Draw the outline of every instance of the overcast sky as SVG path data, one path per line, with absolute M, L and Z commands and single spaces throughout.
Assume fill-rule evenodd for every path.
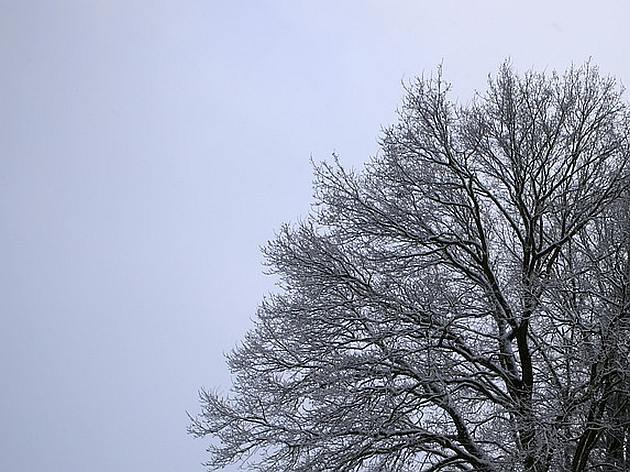
M 105 1 L 0 1 L 0 372 L 0 470 L 10 472 L 164 472 L 201 471 L 205 444 L 186 435 L 186 411 L 196 412 L 198 387 L 227 389 L 230 379 L 222 355 L 234 347 L 250 324 L 258 302 L 273 284 L 263 276 L 259 248 L 281 224 L 307 214 L 312 193 L 310 159 L 327 159 L 334 150 L 346 164 L 357 167 L 376 152 L 380 126 L 391 123 L 401 96 L 401 83 L 444 62 L 445 76 L 453 82 L 455 94 L 464 103 L 508 55 L 517 68 L 560 69 L 592 57 L 602 70 L 630 83 L 628 8 L 623 1 L 340 1 Z

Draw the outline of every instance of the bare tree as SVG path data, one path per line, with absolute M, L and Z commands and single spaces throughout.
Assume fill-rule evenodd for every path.
M 516 73 L 506 63 L 489 82 L 487 91 L 465 107 L 448 100 L 449 88 L 440 75 L 409 84 L 397 125 L 383 131 L 382 152 L 359 173 L 346 170 L 336 160 L 316 166 L 316 206 L 306 222 L 284 227 L 264 251 L 271 271 L 279 277 L 281 290 L 262 301 L 255 327 L 228 359 L 236 379 L 230 396 L 201 391 L 202 412 L 192 419 L 191 434 L 211 438 L 209 468 L 254 457 L 252 468 L 268 471 L 630 471 L 630 301 L 629 222 L 630 121 L 620 87 L 589 64 L 562 74 Z

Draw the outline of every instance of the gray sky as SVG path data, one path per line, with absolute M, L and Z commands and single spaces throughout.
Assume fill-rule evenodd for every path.
M 380 126 L 390 123 L 401 96 L 401 82 L 444 62 L 446 77 L 454 82 L 454 92 L 465 102 L 508 55 L 518 68 L 561 69 L 591 57 L 603 70 L 630 83 L 628 8 L 623 1 L 332 1 L 112 1 L 0 1 L 0 291 L 0 470 L 15 472 L 201 471 L 204 443 L 185 436 L 186 410 L 197 411 L 196 390 L 202 386 L 226 389 L 230 379 L 221 354 L 233 348 L 248 327 L 258 302 L 272 284 L 263 275 L 258 249 L 282 223 L 306 215 L 311 197 L 310 155 L 319 161 L 335 150 L 346 164 L 357 166 L 375 152 Z

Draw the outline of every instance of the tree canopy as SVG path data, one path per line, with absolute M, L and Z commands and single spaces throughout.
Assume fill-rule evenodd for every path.
M 528 72 L 520 75 L 507 63 L 489 78 L 487 90 L 464 106 L 453 101 L 441 73 L 407 84 L 397 123 L 383 131 L 380 151 L 359 173 L 344 168 L 337 159 L 315 165 L 315 205 L 306 221 L 284 226 L 264 250 L 270 272 L 278 277 L 280 288 L 261 303 L 254 326 L 228 360 L 235 381 L 229 395 L 201 390 L 201 412 L 191 419 L 190 433 L 210 439 L 210 469 L 249 459 L 251 469 L 269 471 L 373 472 L 380 471 L 524 471 L 531 472 L 630 471 L 630 198 L 630 119 L 620 86 L 590 64 L 569 69 L 564 74 Z

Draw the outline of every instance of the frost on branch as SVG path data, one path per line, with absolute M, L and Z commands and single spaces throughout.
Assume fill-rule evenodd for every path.
M 346 170 L 335 160 L 315 166 L 316 205 L 307 222 L 283 227 L 265 250 L 269 270 L 280 279 L 280 290 L 262 301 L 255 326 L 228 359 L 235 383 L 228 397 L 201 391 L 201 412 L 191 420 L 190 433 L 211 440 L 209 469 L 248 459 L 252 470 L 344 472 L 391 471 L 630 471 L 630 243 L 629 186 L 630 157 L 628 112 L 615 81 L 601 76 L 590 64 L 560 74 L 516 73 L 506 64 L 489 82 L 487 91 L 468 106 L 457 106 L 448 98 L 449 88 L 440 76 L 409 84 L 397 124 L 383 131 L 382 150 L 359 174 Z

